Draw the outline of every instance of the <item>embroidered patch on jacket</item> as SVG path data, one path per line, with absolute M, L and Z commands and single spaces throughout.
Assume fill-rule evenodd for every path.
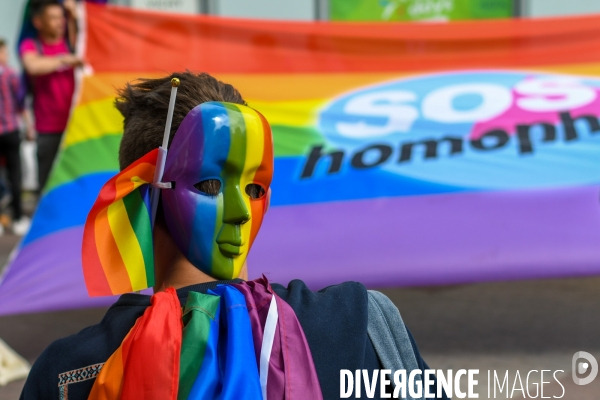
M 59 377 L 58 387 L 59 385 L 60 400 L 68 400 L 68 385 L 71 384 L 87 380 L 96 378 L 100 372 L 104 364 L 105 363 L 100 363 L 77 369 L 59 374 L 58 379 Z

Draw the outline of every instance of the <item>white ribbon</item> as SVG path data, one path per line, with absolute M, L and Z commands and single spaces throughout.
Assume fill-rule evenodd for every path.
M 267 382 L 270 359 L 278 320 L 278 313 L 275 294 L 273 294 L 270 304 L 263 335 L 260 358 L 260 382 L 263 400 L 267 400 Z

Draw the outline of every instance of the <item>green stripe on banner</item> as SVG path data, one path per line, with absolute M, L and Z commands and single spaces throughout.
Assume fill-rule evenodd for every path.
M 45 192 L 49 191 L 54 188 L 88 174 L 100 172 L 115 171 L 119 171 L 118 156 L 118 150 L 122 135 L 120 132 L 115 134 L 108 134 L 103 137 L 75 144 L 61 151 L 58 157 L 49 179 Z
M 63 150 L 59 155 L 45 191 L 48 191 L 56 187 L 69 182 L 87 174 L 119 170 L 118 157 L 118 151 L 122 135 L 120 132 L 108 134 L 99 138 L 75 144 Z M 285 126 L 286 125 L 272 125 L 274 140 L 274 152 L 276 157 L 299 156 L 308 154 L 311 147 L 324 144 L 325 140 L 321 134 L 314 128 Z
M 308 154 L 310 150 L 313 146 L 322 145 L 326 142 L 325 138 L 315 129 L 310 127 L 297 127 L 282 125 L 271 125 L 274 141 L 274 153 L 275 157 L 281 157 L 300 156 Z
M 211 325 L 218 326 L 215 322 L 217 315 L 220 300 L 219 296 L 198 293 L 190 291 L 183 312 L 183 333 L 180 362 L 180 375 L 178 396 L 178 400 L 185 400 L 187 399 L 202 365 L 211 327 Z
M 143 200 L 139 190 L 135 190 L 123 198 L 123 202 L 125 206 L 130 222 L 142 252 L 145 266 L 148 288 L 154 286 L 155 281 L 154 276 L 153 242 L 151 225 L 149 213 Z

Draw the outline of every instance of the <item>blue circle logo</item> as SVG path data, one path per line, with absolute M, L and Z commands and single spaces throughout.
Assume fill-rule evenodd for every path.
M 312 151 L 306 164 L 304 178 L 349 173 L 355 178 L 360 171 L 391 175 L 418 182 L 464 190 L 478 190 L 515 189 L 597 184 L 600 178 L 600 80 L 572 76 L 498 71 L 465 71 L 413 77 L 362 88 L 334 99 L 319 114 L 318 126 L 329 145 Z M 317 164 L 326 158 L 330 161 L 317 168 Z M 381 189 L 379 195 L 385 195 L 386 189 Z

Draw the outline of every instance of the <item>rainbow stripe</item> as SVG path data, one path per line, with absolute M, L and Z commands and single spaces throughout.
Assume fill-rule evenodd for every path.
M 154 285 L 154 263 L 149 183 L 153 180 L 159 149 L 154 149 L 112 178 L 103 186 L 88 216 L 84 229 L 82 251 L 82 261 L 85 280 L 90 296 L 102 296 L 118 294 L 145 289 Z

